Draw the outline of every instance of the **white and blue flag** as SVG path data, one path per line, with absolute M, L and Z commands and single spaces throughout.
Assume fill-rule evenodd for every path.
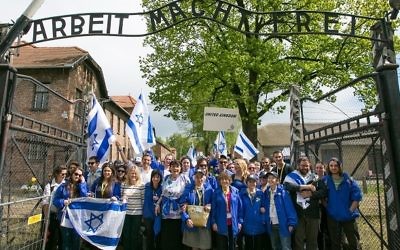
M 220 154 L 220 155 L 224 155 L 227 156 L 227 145 L 225 136 L 225 132 L 224 131 L 220 131 L 218 134 L 216 139 L 214 143 L 214 151 Z
M 65 211 L 65 219 L 62 220 L 61 225 L 65 227 L 74 228 L 79 235 L 85 240 L 97 247 L 104 250 L 114 250 L 117 246 L 122 232 L 126 211 L 126 203 L 122 203 L 114 201 L 110 201 L 109 199 L 102 199 L 87 197 L 83 197 L 70 200 L 72 201 L 67 207 Z
M 148 109 L 147 105 L 144 98 L 143 94 L 141 92 L 130 117 L 127 124 L 126 128 L 126 132 L 131 142 L 133 148 L 136 154 L 141 154 L 147 149 L 151 148 L 152 146 L 156 145 L 156 141 Z
M 238 135 L 234 149 L 235 152 L 239 154 L 244 158 L 249 160 L 256 156 L 259 152 L 258 150 L 247 137 L 243 132 L 241 129 Z
M 91 107 L 87 118 L 88 122 L 88 128 L 87 151 L 87 158 L 95 155 L 101 164 L 107 160 L 110 146 L 116 139 L 114 135 L 109 122 L 102 108 L 93 94 L 92 96 Z
M 195 148 L 193 144 L 193 142 L 188 150 L 187 155 L 190 159 L 193 166 L 196 166 L 197 164 L 197 158 L 196 160 L 197 153 Z

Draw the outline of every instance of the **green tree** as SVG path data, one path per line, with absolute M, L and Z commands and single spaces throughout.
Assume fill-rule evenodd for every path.
M 370 55 L 371 43 L 367 40 L 324 35 L 275 35 L 263 36 L 255 34 L 272 21 L 258 14 L 252 21 L 244 17 L 243 28 L 248 33 L 244 34 L 208 20 L 200 19 L 190 20 L 146 38 L 145 45 L 152 47 L 154 51 L 141 61 L 141 69 L 150 86 L 155 88 L 155 92 L 150 94 L 150 98 L 156 110 L 164 109 L 169 111 L 168 115 L 177 120 L 186 120 L 192 122 L 194 131 L 206 138 L 205 134 L 202 130 L 202 114 L 205 106 L 215 106 L 231 108 L 238 108 L 241 119 L 243 131 L 255 144 L 257 137 L 257 126 L 260 122 L 260 117 L 272 109 L 279 110 L 283 107 L 275 106 L 279 101 L 287 101 L 290 87 L 294 84 L 300 85 L 303 96 L 315 97 L 322 94 L 322 87 L 337 87 L 356 77 L 372 71 Z M 228 0 L 228 2 L 249 10 L 259 12 L 301 10 L 312 10 L 345 13 L 381 18 L 389 8 L 386 2 L 374 0 L 328 0 L 324 1 L 316 0 Z M 169 1 L 161 1 L 143 0 L 144 9 L 151 10 L 169 3 Z M 217 1 L 195 1 L 202 10 L 212 12 Z M 181 9 L 190 9 L 193 1 L 180 1 Z M 369 33 L 368 28 L 375 22 L 371 20 L 362 24 L 366 29 L 362 32 Z M 313 19 L 309 26 L 321 25 L 321 20 Z M 286 29 L 290 28 L 289 22 Z

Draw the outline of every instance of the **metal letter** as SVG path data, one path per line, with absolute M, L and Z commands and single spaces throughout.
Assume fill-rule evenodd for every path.
M 57 18 L 53 18 L 52 21 L 53 38 L 59 37 L 57 36 L 57 32 L 60 32 L 62 36 L 62 37 L 66 37 L 67 35 L 64 30 L 66 25 L 66 23 L 64 19 L 59 17 L 55 17 Z M 57 27 L 57 23 L 61 23 L 61 26 L 59 27 Z
M 103 34 L 103 31 L 101 30 L 94 30 L 94 27 L 92 27 L 96 24 L 103 24 L 103 20 L 94 20 L 100 18 L 102 19 L 103 18 L 103 14 L 101 13 L 91 13 L 89 19 L 89 34 Z
M 339 15 L 336 13 L 325 13 L 325 22 L 324 20 L 325 33 L 333 34 L 337 34 L 339 33 L 338 30 L 334 29 L 329 29 L 329 24 L 334 24 L 338 23 L 338 21 L 337 19 Z
M 82 33 L 83 32 L 83 28 L 82 27 L 84 26 L 85 22 L 84 18 L 79 15 L 75 15 L 71 16 L 71 35 L 78 35 Z M 80 22 L 78 25 L 76 22 L 78 19 Z

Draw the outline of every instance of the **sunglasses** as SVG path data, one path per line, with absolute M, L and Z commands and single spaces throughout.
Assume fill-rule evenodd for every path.
M 93 165 L 97 162 L 88 162 L 88 165 Z
M 117 170 L 117 172 L 121 173 L 125 173 L 125 170 Z
M 75 176 L 81 177 L 82 175 L 83 174 L 74 173 L 74 177 Z

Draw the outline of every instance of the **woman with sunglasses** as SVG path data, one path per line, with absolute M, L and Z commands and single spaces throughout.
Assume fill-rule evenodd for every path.
M 87 187 L 83 176 L 83 172 L 82 168 L 78 167 L 73 167 L 70 172 L 71 174 L 69 178 L 65 182 L 59 186 L 55 192 L 53 201 L 53 205 L 58 209 L 58 219 L 60 222 L 65 207 L 68 206 L 73 198 L 86 197 L 87 195 Z M 79 234 L 72 228 L 61 226 L 61 230 L 62 242 L 61 249 L 80 249 L 81 240 Z
M 108 162 L 103 164 L 101 177 L 95 180 L 95 181 L 91 187 L 91 191 L 94 195 L 95 198 L 102 198 L 109 199 L 113 201 L 116 201 L 120 199 L 121 195 L 121 183 L 117 182 L 116 180 L 115 173 L 115 169 L 111 167 L 110 162 L 109 164 Z
M 208 167 L 208 162 L 206 158 L 199 158 L 197 162 L 196 169 L 198 169 L 202 170 L 205 174 L 205 186 L 209 187 L 213 190 L 215 190 L 218 188 L 218 184 L 217 180 L 214 175 L 209 174 Z M 193 178 L 190 179 L 193 181 Z
M 54 196 L 54 193 L 61 184 L 64 183 L 64 180 L 67 173 L 67 166 L 62 165 L 54 168 L 52 175 L 52 180 L 45 186 L 43 195 L 48 197 L 42 200 L 42 205 L 43 213 L 46 218 L 49 214 L 49 221 L 47 231 L 47 236 L 46 234 L 47 239 L 45 249 L 56 249 L 61 243 L 60 224 L 57 218 L 57 208 L 53 205 L 50 206 L 51 201 Z M 50 215 L 49 212 L 49 206 L 50 208 Z
M 123 183 L 125 182 L 127 178 L 127 173 L 126 175 L 127 169 L 124 164 L 118 164 L 114 163 L 114 167 L 116 171 L 116 181 L 122 184 Z

